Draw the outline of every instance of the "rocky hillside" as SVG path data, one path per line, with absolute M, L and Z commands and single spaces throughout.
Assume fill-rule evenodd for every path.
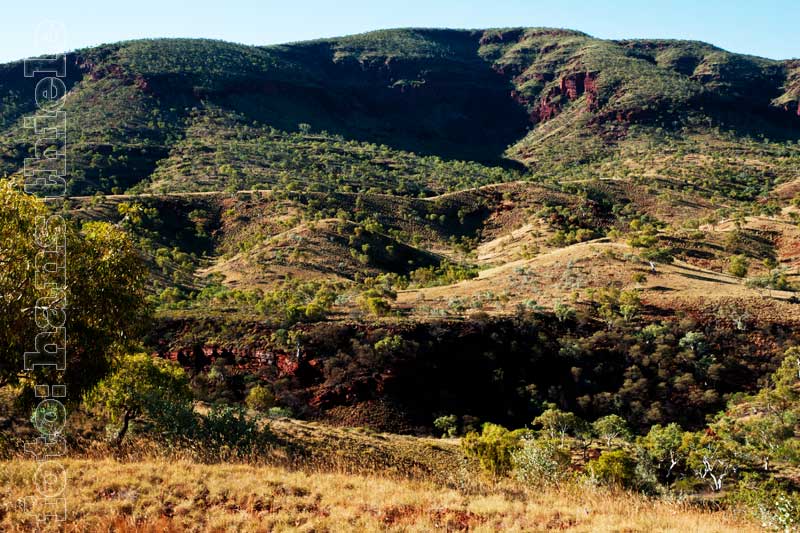
M 433 194 L 466 186 L 513 179 L 522 171 L 550 177 L 633 174 L 687 177 L 707 188 L 721 182 L 739 194 L 747 194 L 756 173 L 766 174 L 772 184 L 794 176 L 783 141 L 799 139 L 800 90 L 797 61 L 776 61 L 729 53 L 708 44 L 682 41 L 606 41 L 575 31 L 534 28 L 467 31 L 420 29 L 387 30 L 339 38 L 266 47 L 251 47 L 207 40 L 157 40 L 124 42 L 70 53 L 67 95 L 73 173 L 69 188 L 75 195 L 135 188 L 142 191 L 239 189 L 290 184 L 336 189 L 390 189 L 406 193 Z M 17 63 L 0 66 L 0 169 L 7 174 L 17 171 L 31 146 L 20 119 L 33 110 L 33 88 Z M 748 158 L 734 160 L 745 141 Z M 709 169 L 708 158 L 720 163 Z
M 451 413 L 523 424 L 550 402 L 592 418 L 618 411 L 636 425 L 675 421 L 694 426 L 721 407 L 729 394 L 755 389 L 787 347 L 797 342 L 797 278 L 800 267 L 800 63 L 732 54 L 705 43 L 661 40 L 607 41 L 569 30 L 521 28 L 470 31 L 403 29 L 268 47 L 252 47 L 208 40 L 155 40 L 123 42 L 69 53 L 66 104 L 70 129 L 70 198 L 49 204 L 77 221 L 107 220 L 128 231 L 149 266 L 149 300 L 156 312 L 147 348 L 192 365 L 200 376 L 218 359 L 227 377 L 203 393 L 208 400 L 241 401 L 255 378 L 269 383 L 281 402 L 298 413 L 401 431 L 424 431 L 435 415 Z M 33 146 L 22 119 L 33 112 L 32 89 L 18 62 L 0 67 L 0 172 L 17 174 Z

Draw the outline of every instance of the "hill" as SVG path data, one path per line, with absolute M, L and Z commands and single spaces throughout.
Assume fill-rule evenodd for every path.
M 796 145 L 785 141 L 797 141 L 799 94 L 796 61 L 775 61 L 729 53 L 704 43 L 677 41 L 606 41 L 568 30 L 516 29 L 470 31 L 419 29 L 386 30 L 347 37 L 267 47 L 251 47 L 207 40 L 130 41 L 70 53 L 66 107 L 70 121 L 72 193 L 79 194 L 126 189 L 161 191 L 248 189 L 257 185 L 342 190 L 378 190 L 427 195 L 490 182 L 507 181 L 526 171 L 553 179 L 599 176 L 673 177 L 748 200 L 767 188 L 794 177 Z M 0 66 L 2 172 L 17 172 L 30 145 L 20 119 L 33 110 L 32 90 L 26 91 L 20 63 Z
M 70 301 L 80 331 L 98 332 L 128 305 L 132 310 L 108 329 L 116 341 L 92 356 L 103 365 L 87 370 L 67 433 L 76 472 L 77 528 L 179 530 L 185 526 L 254 529 L 259 519 L 276 529 L 566 529 L 578 531 L 638 529 L 748 530 L 744 513 L 797 525 L 797 408 L 775 410 L 775 398 L 796 402 L 796 349 L 800 339 L 800 63 L 739 55 L 699 42 L 660 40 L 602 40 L 577 31 L 543 28 L 478 30 L 402 29 L 263 47 L 194 38 L 128 41 L 69 52 L 64 104 L 69 126 L 68 196 L 37 202 L 18 193 L 25 159 L 38 148 L 24 124 L 36 108 L 20 62 L 0 66 L 0 157 L 3 254 L 16 258 L 0 302 L 13 302 L 7 324 L 26 323 L 33 311 L 11 292 L 33 282 L 24 265 L 37 265 L 36 246 L 24 230 L 43 212 L 62 214 L 84 252 L 68 275 L 87 271 L 127 285 L 136 295 L 103 293 Z M 32 464 L 19 459 L 35 391 L 9 370 L 1 391 L 0 444 L 6 501 L 23 489 Z M 5 362 L 15 360 L 19 350 L 0 347 Z M 0 506 L 0 525 L 19 515 Z M 124 273 L 105 267 L 124 257 Z M 654 496 L 689 497 L 681 505 Z M 224 477 L 235 476 L 245 488 L 232 487 Z

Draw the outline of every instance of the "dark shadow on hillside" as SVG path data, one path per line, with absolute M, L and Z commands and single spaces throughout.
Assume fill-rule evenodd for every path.
M 327 131 L 349 139 L 386 145 L 393 148 L 451 159 L 462 159 L 519 167 L 516 163 L 501 159 L 506 147 L 524 136 L 529 124 L 527 110 L 511 98 L 512 86 L 506 78 L 492 69 L 490 64 L 478 56 L 478 39 L 467 32 L 436 32 L 436 38 L 458 51 L 445 57 L 372 57 L 362 60 L 349 56 L 338 58 L 331 42 L 323 42 L 283 47 L 280 52 L 286 62 L 303 64 L 310 75 L 292 80 L 268 73 L 224 87 L 203 96 L 217 104 L 283 130 L 294 131 L 302 124 L 308 124 L 312 131 Z

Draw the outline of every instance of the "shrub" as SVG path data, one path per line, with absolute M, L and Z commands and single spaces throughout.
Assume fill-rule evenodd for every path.
M 551 485 L 557 483 L 566 477 L 570 463 L 570 457 L 568 452 L 558 446 L 558 441 L 551 439 L 525 439 L 521 448 L 512 452 L 512 461 L 515 477 L 522 482 L 529 485 Z
M 555 315 L 559 322 L 569 321 L 574 319 L 576 315 L 576 310 L 572 307 L 567 305 L 560 302 L 556 302 L 553 309 Z
M 120 422 L 120 427 L 113 440 L 118 446 L 128 431 L 130 422 L 145 416 L 152 416 L 159 411 L 161 403 L 187 404 L 191 398 L 187 377 L 181 367 L 171 362 L 155 358 L 147 354 L 136 354 L 123 357 L 117 362 L 111 374 L 101 381 L 90 391 L 86 394 L 84 399 L 88 405 L 98 407 L 105 411 L 113 422 Z
M 311 322 L 323 320 L 330 311 L 336 297 L 336 293 L 332 287 L 322 282 L 316 281 L 307 282 L 286 282 L 278 288 L 267 292 L 261 296 L 257 296 L 258 302 L 254 305 L 258 311 L 271 317 L 280 325 L 287 327 L 301 321 Z
M 391 310 L 391 306 L 389 302 L 381 297 L 373 296 L 369 296 L 360 300 L 361 306 L 372 315 L 379 316 L 386 316 Z
M 457 434 L 457 419 L 456 415 L 452 415 L 443 416 L 439 417 L 434 420 L 434 426 L 441 431 L 443 436 L 448 437 L 455 437 Z
M 262 412 L 266 412 L 271 408 L 275 406 L 275 397 L 270 389 L 262 385 L 255 385 L 250 391 L 246 399 L 246 403 L 249 408 Z
M 268 428 L 261 428 L 261 420 L 256 417 L 248 417 L 243 409 L 237 407 L 215 406 L 205 415 L 195 412 L 191 405 L 171 402 L 161 398 L 154 402 L 155 408 L 151 416 L 156 432 L 152 435 L 166 450 L 178 448 L 189 449 L 198 460 L 208 462 L 222 461 L 234 458 L 242 458 L 254 455 L 270 442 L 271 434 Z
M 760 521 L 763 528 L 768 531 L 788 532 L 800 530 L 800 495 L 793 491 L 788 491 L 772 482 L 763 482 L 751 477 L 746 477 L 739 485 L 736 491 L 729 496 L 729 501 L 735 505 L 741 505 L 750 509 L 753 515 Z
M 628 291 L 621 291 L 619 299 L 619 311 L 621 316 L 627 321 L 633 318 L 638 313 L 641 308 L 641 302 L 639 292 L 634 290 Z
M 268 411 L 269 418 L 288 418 L 292 416 L 292 412 L 289 408 L 283 407 L 271 407 Z
M 747 286 L 753 288 L 762 288 L 778 290 L 795 290 L 788 281 L 785 269 L 773 269 L 768 275 L 749 279 L 745 282 Z
M 258 420 L 247 417 L 246 413 L 240 407 L 214 406 L 208 414 L 201 418 L 197 440 L 202 444 L 202 460 L 224 460 L 231 457 L 241 458 L 257 452 L 260 447 L 265 444 L 269 435 L 268 431 L 261 431 L 258 426 Z
M 511 459 L 512 453 L 520 447 L 520 439 L 525 430 L 510 431 L 502 426 L 488 422 L 483 425 L 481 434 L 472 431 L 463 439 L 462 444 L 466 454 L 478 460 L 482 468 L 495 475 L 503 475 L 509 472 L 512 466 Z
M 409 278 L 414 287 L 426 287 L 453 284 L 465 280 L 477 277 L 478 273 L 478 269 L 470 266 L 458 265 L 446 262 L 442 262 L 438 267 L 431 266 L 418 268 L 410 273 Z
M 592 461 L 587 465 L 587 469 L 590 473 L 592 478 L 603 484 L 620 487 L 631 487 L 635 484 L 636 474 L 636 462 L 625 450 L 614 450 L 612 451 L 605 451 L 596 459 Z
M 403 348 L 404 341 L 401 335 L 391 335 L 380 340 L 375 343 L 374 348 L 377 353 L 386 354 L 397 352 Z
M 641 255 L 642 258 L 648 261 L 667 264 L 672 263 L 674 259 L 672 249 L 664 247 L 654 247 L 645 249 Z
M 746 276 L 749 268 L 749 263 L 747 257 L 743 255 L 733 255 L 729 260 L 729 264 L 728 269 L 729 273 L 737 277 L 742 278 Z

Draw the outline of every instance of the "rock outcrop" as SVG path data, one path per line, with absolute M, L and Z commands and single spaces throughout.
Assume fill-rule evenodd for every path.
M 598 102 L 598 95 L 597 74 L 590 72 L 579 72 L 562 76 L 557 85 L 552 87 L 536 102 L 531 102 L 516 92 L 512 95 L 517 101 L 531 109 L 530 120 L 535 124 L 549 120 L 559 114 L 565 105 L 586 95 L 586 110 L 591 111 L 596 110 Z M 547 78 L 542 74 L 542 80 Z

